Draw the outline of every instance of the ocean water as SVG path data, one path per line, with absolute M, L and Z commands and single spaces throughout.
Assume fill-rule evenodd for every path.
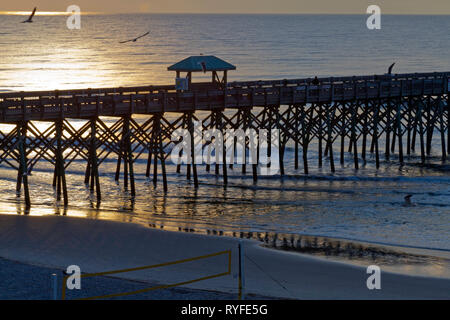
M 230 73 L 230 80 L 250 80 L 374 74 L 384 73 L 391 62 L 396 62 L 394 73 L 450 71 L 450 16 L 382 16 L 382 30 L 367 30 L 366 16 L 350 15 L 109 15 L 82 16 L 82 30 L 68 30 L 65 16 L 36 16 L 34 24 L 22 24 L 23 17 L 0 15 L 0 91 L 50 90 L 54 89 L 145 85 L 174 83 L 174 74 L 166 70 L 168 66 L 190 55 L 216 55 L 237 66 L 237 70 Z M 419 165 L 420 158 L 416 153 L 407 159 L 408 165 L 400 167 L 395 160 L 383 161 L 380 170 L 375 169 L 373 156 L 369 155 L 367 163 L 358 171 L 353 169 L 351 154 L 346 154 L 347 160 L 344 166 L 337 165 L 335 174 L 330 173 L 328 161 L 325 157 L 323 168 L 318 168 L 317 146 L 313 142 L 309 152 L 310 174 L 305 177 L 301 164 L 298 171 L 293 168 L 294 149 L 286 150 L 286 176 L 261 177 L 255 186 L 250 173 L 244 176 L 239 165 L 232 170 L 228 188 L 223 189 L 222 179 L 206 172 L 204 167 L 199 168 L 200 189 L 195 190 L 191 182 L 186 181 L 184 167 L 179 175 L 172 164 L 168 165 L 169 192 L 164 195 L 161 184 L 155 189 L 145 174 L 145 157 L 136 162 L 137 195 L 134 199 L 114 181 L 115 159 L 111 158 L 100 166 L 103 201 L 99 205 L 83 183 L 85 163 L 77 160 L 68 168 L 69 206 L 66 210 L 56 203 L 54 190 L 51 186 L 52 168 L 48 162 L 39 163 L 30 178 L 32 206 L 31 215 L 58 214 L 136 223 L 172 230 L 187 230 L 205 233 L 230 232 L 275 233 L 318 236 L 399 246 L 434 249 L 443 252 L 450 252 L 450 164 L 440 162 L 440 140 L 435 134 L 432 151 L 433 155 L 424 166 Z M 15 196 L 16 172 L 3 163 L 0 169 L 0 212 L 12 214 L 24 213 L 23 198 Z M 148 31 L 150 35 L 134 43 L 118 44 L 123 40 L 135 37 Z M 413 194 L 414 207 L 402 207 L 403 196 Z M 11 127 L 3 125 L 0 129 L 7 132 Z M 103 119 L 110 124 L 114 119 Z
M 154 15 L 103 15 L 81 16 L 81 30 L 68 30 L 65 16 L 36 16 L 34 24 L 22 24 L 23 16 L 0 15 L 0 90 L 30 90 L 39 89 L 100 87 L 173 83 L 175 74 L 166 70 L 168 66 L 190 55 L 209 54 L 216 55 L 237 66 L 237 70 L 230 73 L 230 80 L 248 80 L 350 75 L 384 73 L 392 62 L 397 62 L 393 72 L 415 72 L 448 71 L 450 64 L 449 49 L 450 16 L 382 16 L 382 30 L 367 30 L 365 15 Z M 148 32 L 151 34 L 134 43 L 122 44 L 118 43 Z

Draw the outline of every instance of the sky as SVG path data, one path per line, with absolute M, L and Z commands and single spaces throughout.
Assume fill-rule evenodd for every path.
M 39 11 L 65 11 L 69 5 L 78 5 L 84 12 L 123 13 L 140 12 L 151 13 L 291 13 L 354 14 L 366 14 L 367 7 L 372 4 L 379 5 L 383 13 L 388 14 L 450 14 L 450 0 L 225 0 L 107 0 L 0 0 L 0 11 L 29 11 L 37 5 Z

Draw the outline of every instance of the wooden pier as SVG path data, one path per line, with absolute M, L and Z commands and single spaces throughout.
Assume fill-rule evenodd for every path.
M 146 176 L 151 176 L 156 187 L 158 178 L 162 179 L 162 186 L 167 192 L 166 161 L 175 142 L 171 142 L 171 135 L 177 128 L 185 128 L 192 132 L 194 120 L 199 120 L 199 110 L 208 115 L 201 119 L 205 130 L 212 128 L 220 130 L 244 128 L 280 130 L 280 174 L 284 174 L 284 151 L 289 142 L 295 149 L 295 170 L 303 161 L 302 170 L 308 175 L 308 150 L 312 140 L 318 141 L 318 166 L 323 166 L 325 156 L 328 160 L 330 173 L 335 171 L 335 162 L 343 164 L 346 151 L 353 154 L 353 165 L 357 170 L 369 152 L 375 155 L 377 169 L 380 165 L 380 157 L 397 160 L 402 165 L 418 147 L 422 164 L 431 155 L 432 139 L 440 139 L 442 161 L 446 161 L 450 151 L 450 126 L 449 105 L 450 72 L 326 78 L 236 82 L 216 84 L 193 84 L 188 91 L 177 90 L 171 85 L 52 91 L 0 93 L 0 124 L 14 124 L 14 129 L 0 133 L 0 163 L 17 169 L 17 192 L 24 191 L 26 205 L 31 206 L 28 175 L 39 160 L 49 161 L 54 167 L 53 185 L 56 189 L 57 199 L 68 203 L 65 170 L 76 159 L 84 159 L 86 163 L 85 181 L 100 201 L 101 197 L 100 167 L 107 157 L 117 157 L 116 181 L 123 174 L 125 188 L 135 195 L 134 162 L 145 155 L 147 159 Z M 187 177 L 194 180 L 194 187 L 198 187 L 197 168 L 200 164 L 187 165 Z M 227 185 L 227 163 L 213 167 L 215 174 L 223 176 L 223 184 Z M 72 119 L 87 120 L 80 128 L 74 128 Z M 51 123 L 47 130 L 40 131 L 37 122 Z M 258 178 L 256 165 L 252 165 L 251 173 L 255 182 Z M 101 117 L 117 118 L 110 126 Z M 145 122 L 137 121 L 132 115 L 145 115 Z M 380 139 L 384 141 L 384 150 L 379 149 Z M 341 153 L 333 154 L 337 143 Z M 244 174 L 247 170 L 245 164 L 241 166 Z

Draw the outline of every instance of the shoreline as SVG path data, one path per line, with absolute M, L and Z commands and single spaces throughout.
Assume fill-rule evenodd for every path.
M 450 250 L 391 244 L 325 236 L 275 232 L 239 232 L 216 230 L 198 230 L 176 227 L 158 226 L 150 223 L 149 227 L 157 230 L 161 229 L 172 232 L 192 233 L 207 236 L 227 237 L 237 239 L 251 239 L 259 242 L 262 247 L 278 250 L 291 252 L 324 260 L 359 266 L 374 264 L 380 265 L 389 272 L 400 274 L 406 273 L 412 276 L 420 276 L 450 279 Z M 436 273 L 436 265 L 444 266 L 443 270 L 439 267 L 441 273 Z
M 389 244 L 379 242 L 309 234 L 275 232 L 269 231 L 265 232 L 245 231 L 247 232 L 225 231 L 219 229 L 185 228 L 168 225 L 159 225 L 152 223 L 145 223 L 138 221 L 125 222 L 106 217 L 98 217 L 94 218 L 80 215 L 67 215 L 67 210 L 56 214 L 61 217 L 115 222 L 129 224 L 149 229 L 178 233 L 191 234 L 208 237 L 212 236 L 237 240 L 242 239 L 256 241 L 263 247 L 273 250 L 289 252 L 326 261 L 335 262 L 358 266 L 366 266 L 372 264 L 377 264 L 392 273 L 423 277 L 431 277 L 445 279 L 450 279 L 450 250 L 405 245 Z M 48 214 L 30 215 L 23 211 L 24 216 L 37 217 L 50 217 L 55 215 Z M 84 212 L 78 208 L 74 207 L 74 212 Z M 15 215 L 15 213 L 7 213 L 0 216 Z
M 156 230 L 133 224 L 101 220 L 82 219 L 69 217 L 47 216 L 36 217 L 32 216 L 0 215 L 0 257 L 24 263 L 65 269 L 68 265 L 75 264 L 79 265 L 83 273 L 98 272 L 162 263 L 197 256 L 228 249 L 232 249 L 232 260 L 231 275 L 183 286 L 192 289 L 210 290 L 228 293 L 236 293 L 237 251 L 238 239 Z M 246 292 L 262 296 L 295 299 L 449 299 L 450 279 L 443 279 L 428 277 L 415 277 L 382 271 L 382 290 L 368 290 L 366 286 L 367 275 L 366 268 L 294 253 L 264 248 L 256 241 L 243 239 L 245 253 L 244 268 L 246 276 Z M 155 270 L 150 273 L 141 271 L 121 275 L 121 279 L 151 281 L 163 284 L 180 282 L 218 272 L 223 272 L 223 260 L 209 259 L 200 263 L 191 262 L 181 268 L 171 267 L 164 270 Z

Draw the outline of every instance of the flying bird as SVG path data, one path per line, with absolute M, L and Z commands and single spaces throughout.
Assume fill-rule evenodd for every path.
M 140 36 L 133 39 L 128 40 L 119 42 L 119 43 L 124 44 L 122 43 L 135 42 L 139 39 L 148 35 L 151 32 L 148 32 Z
M 395 64 L 395 62 L 391 65 L 390 66 L 388 70 L 388 74 L 392 74 L 392 70 Z
M 33 22 L 32 19 L 34 16 L 37 9 L 37 7 L 35 7 L 33 11 L 27 20 L 26 20 L 21 23 L 31 23 Z

